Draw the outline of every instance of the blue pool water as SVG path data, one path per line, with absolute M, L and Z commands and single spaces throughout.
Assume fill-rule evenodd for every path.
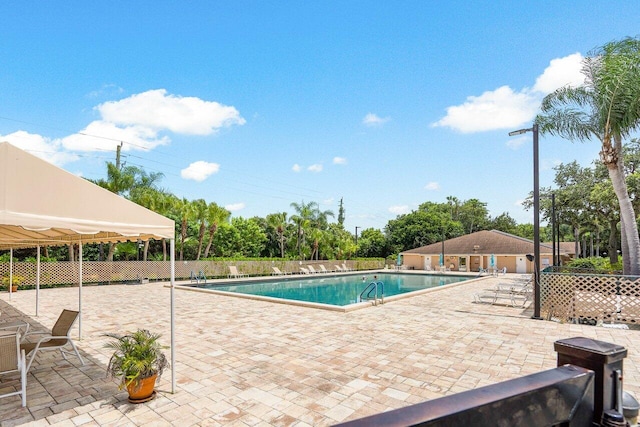
M 470 277 L 446 275 L 419 275 L 394 273 L 390 274 L 380 273 L 374 281 L 374 274 L 365 274 L 334 276 L 319 275 L 303 279 L 287 277 L 275 280 L 228 285 L 207 285 L 199 287 L 213 290 L 239 293 L 285 299 L 341 306 L 345 306 L 359 302 L 359 296 L 366 286 L 373 282 L 382 282 L 384 286 L 384 297 L 435 287 L 466 280 Z

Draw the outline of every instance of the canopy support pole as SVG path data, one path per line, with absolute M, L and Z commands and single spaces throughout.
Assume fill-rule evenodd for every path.
M 176 380 L 175 337 L 175 294 L 174 296 L 175 288 L 175 237 L 170 239 L 170 308 L 171 350 L 171 394 L 175 393 L 176 384 Z
M 40 282 L 40 278 L 41 268 L 40 264 L 41 260 L 40 245 L 37 246 L 36 273 L 36 301 L 35 314 L 37 318 L 39 315 L 39 302 Z
M 9 299 L 11 302 L 12 298 L 12 293 L 13 273 L 13 248 L 10 248 L 10 254 L 9 275 L 9 280 L 8 284 L 9 292 Z
M 79 301 L 78 305 L 79 309 L 78 324 L 79 327 L 78 334 L 79 339 L 82 339 L 82 295 L 83 273 L 83 246 L 81 241 L 79 244 L 79 291 L 78 293 L 79 297 Z

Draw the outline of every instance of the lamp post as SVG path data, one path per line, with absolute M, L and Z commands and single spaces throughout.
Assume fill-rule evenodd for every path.
M 534 310 L 533 319 L 541 319 L 540 314 L 540 273 L 539 269 L 540 261 L 540 235 L 539 212 L 539 139 L 538 124 L 534 124 L 531 128 L 520 129 L 515 131 L 509 132 L 509 136 L 521 135 L 527 132 L 533 132 L 533 188 L 534 240 Z
M 553 243 L 552 248 L 553 253 L 552 260 L 553 264 L 552 264 L 555 268 L 556 264 L 556 237 L 555 216 L 556 218 L 555 209 L 555 193 L 551 193 L 552 207 L 552 212 L 551 216 L 552 224 L 552 239 Z
M 358 238 L 358 229 L 362 227 L 356 226 L 355 229 L 355 243 L 357 248 L 357 246 Z M 357 249 L 356 247 L 356 251 Z

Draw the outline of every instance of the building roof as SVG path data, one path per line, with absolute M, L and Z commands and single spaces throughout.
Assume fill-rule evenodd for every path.
M 444 252 L 448 254 L 485 254 L 504 255 L 525 254 L 534 252 L 534 244 L 532 240 L 527 239 L 507 233 L 495 230 L 484 230 L 444 241 Z M 429 245 L 401 252 L 403 254 L 414 254 L 437 255 L 442 252 L 442 241 Z M 573 251 L 573 242 L 561 242 L 560 249 L 560 255 L 571 255 Z M 552 243 L 540 243 L 540 254 L 552 254 Z M 568 243 L 572 245 L 568 248 Z

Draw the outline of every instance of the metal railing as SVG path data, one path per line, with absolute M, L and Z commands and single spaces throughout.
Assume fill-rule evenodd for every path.
M 376 306 L 380 296 L 381 304 L 384 304 L 384 283 L 380 281 L 376 282 L 372 282 L 368 285 L 365 288 L 360 294 L 359 297 L 358 302 L 367 301 L 373 300 Z

